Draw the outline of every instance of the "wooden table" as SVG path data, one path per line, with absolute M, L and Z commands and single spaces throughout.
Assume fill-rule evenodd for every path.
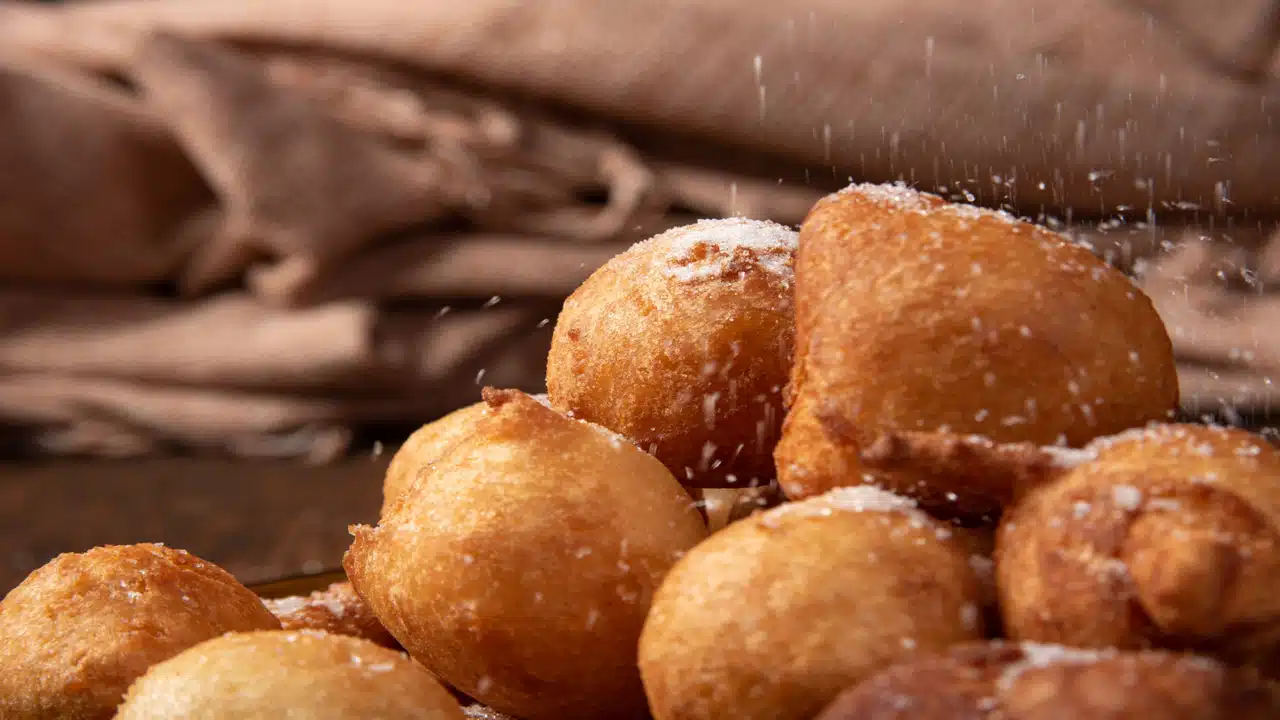
M 381 482 L 390 453 L 378 457 L 355 457 L 333 465 L 311 466 L 289 462 L 188 458 L 170 458 L 129 461 L 44 461 L 0 464 L 0 594 L 4 594 L 31 571 L 60 552 L 84 550 L 95 545 L 156 541 L 188 550 L 231 571 L 245 583 L 252 584 L 300 573 L 336 568 L 349 543 L 348 524 L 375 521 L 381 500 Z

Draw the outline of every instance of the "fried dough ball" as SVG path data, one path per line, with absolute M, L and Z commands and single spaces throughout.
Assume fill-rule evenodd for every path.
M 797 233 L 772 223 L 736 218 L 704 221 L 670 230 L 632 247 L 601 267 L 567 299 L 555 329 L 547 367 L 548 394 L 554 406 L 623 434 L 656 456 L 681 482 L 698 488 L 766 483 L 775 477 L 772 455 L 781 427 L 783 390 L 791 360 L 793 337 L 793 259 Z
M 494 710 L 528 720 L 643 716 L 645 704 L 635 659 L 638 636 L 654 590 L 674 561 L 708 534 L 689 497 L 662 464 L 621 437 L 598 426 L 565 417 L 517 391 L 484 390 L 489 412 L 477 422 L 474 432 L 423 473 L 376 527 L 358 526 L 344 564 L 353 584 L 400 643 L 442 680 Z
M 817 720 L 1051 720 L 1078 718 L 1098 720 L 1265 720 L 1280 716 L 1280 695 L 1253 672 L 1232 669 L 1208 658 L 1162 652 L 1089 651 L 1029 643 L 1011 644 L 994 643 L 956 647 L 945 653 L 893 666 L 844 693 L 818 716 Z
M 64 553 L 33 572 L 0 601 L 0 717 L 10 720 L 111 718 L 127 687 L 152 664 L 160 662 L 195 644 L 227 632 L 280 628 L 279 623 L 257 596 L 223 570 L 184 551 L 153 544 L 96 547 L 84 553 Z
M 464 720 L 462 708 L 428 671 L 407 656 L 358 638 L 304 630 L 230 634 L 204 642 L 152 667 L 133 684 L 119 710 L 118 720 L 263 720 L 300 716 L 315 720 L 359 718 L 381 718 L 387 720 Z
M 1055 481 L 1031 491 L 1004 517 L 997 538 L 997 584 L 1006 628 L 1011 638 L 1084 647 L 1167 648 L 1213 654 L 1233 664 L 1254 664 L 1273 677 L 1280 674 L 1280 456 L 1262 437 L 1242 431 L 1192 425 L 1156 425 L 1091 442 L 1082 461 Z
M 790 408 L 775 455 L 782 488 L 793 499 L 864 481 L 917 498 L 931 511 L 975 516 L 999 511 L 998 498 L 865 466 L 859 455 L 885 431 L 946 431 L 987 436 L 995 441 L 1078 447 L 1097 437 L 1169 417 L 1179 400 L 1171 342 L 1149 299 L 1124 276 L 1059 234 L 997 212 L 954 203 L 900 186 L 855 185 L 816 204 L 801 228 L 796 263 L 796 352 L 788 389 Z
M 981 587 L 969 565 L 967 548 L 946 526 L 916 509 L 914 501 L 867 486 L 842 489 L 756 514 L 726 527 L 690 552 L 668 575 L 655 598 L 640 641 L 639 665 L 655 720 L 770 719 L 809 719 L 844 689 L 906 655 L 981 639 Z
M 296 596 L 265 600 L 266 607 L 280 620 L 282 628 L 286 630 L 308 629 L 361 638 L 392 649 L 400 649 L 399 644 L 375 617 L 371 609 L 357 593 L 349 582 L 339 582 L 305 596 Z
M 422 469 L 436 461 L 455 444 L 471 432 L 479 418 L 485 414 L 487 406 L 481 401 L 472 405 L 456 410 L 420 428 L 409 436 L 397 451 L 388 466 L 384 481 L 382 514 L 386 513 L 393 499 L 409 488 L 415 478 Z

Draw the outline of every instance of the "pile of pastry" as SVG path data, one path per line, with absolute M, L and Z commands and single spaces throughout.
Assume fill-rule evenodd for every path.
M 817 203 L 799 231 L 742 218 L 699 222 L 641 242 L 603 266 L 564 304 L 548 361 L 546 398 L 487 388 L 481 401 L 422 428 L 399 450 L 387 473 L 380 523 L 357 527 L 344 563 L 350 582 L 312 596 L 262 603 L 223 571 L 181 552 L 156 546 L 113 547 L 59 557 L 35 572 L 0 604 L 0 717 L 192 718 L 313 717 L 732 720 L 1152 718 L 1280 718 L 1280 496 L 1280 451 L 1246 431 L 1173 423 L 1179 395 L 1170 341 L 1147 296 L 1088 251 L 1041 227 L 897 186 L 856 185 Z

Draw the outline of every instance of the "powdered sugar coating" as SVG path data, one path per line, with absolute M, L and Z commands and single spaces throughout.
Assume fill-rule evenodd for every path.
M 794 257 L 798 244 L 798 233 L 790 228 L 771 222 L 740 218 L 701 220 L 691 225 L 674 228 L 643 242 L 639 246 L 666 245 L 664 273 L 668 276 L 683 282 L 695 282 L 718 278 L 734 277 L 742 272 L 744 266 L 756 267 L 789 283 L 794 275 Z
M 918 508 L 918 504 L 914 499 L 898 495 L 871 485 L 856 486 L 835 488 L 821 495 L 797 502 L 786 503 L 759 515 L 760 521 L 767 526 L 779 519 L 790 517 L 828 517 L 838 513 L 899 513 L 918 523 L 928 522 L 928 516 Z
M 915 190 L 900 182 L 882 184 L 866 183 L 854 183 L 835 193 L 832 197 L 854 194 L 882 206 L 893 208 L 908 212 L 917 212 L 922 213 L 940 207 L 939 203 L 945 202 L 942 198 L 934 194 Z
M 837 192 L 835 196 L 855 194 L 880 206 L 893 208 L 905 212 L 923 214 L 927 213 L 951 215 L 960 219 L 971 221 L 987 220 L 996 221 L 1016 228 L 1029 223 L 1025 223 L 1007 212 L 963 203 L 952 203 L 935 194 L 916 190 L 901 182 L 888 184 L 854 183 Z

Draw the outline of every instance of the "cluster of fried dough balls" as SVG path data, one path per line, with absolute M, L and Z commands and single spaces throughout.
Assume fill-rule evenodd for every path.
M 782 505 L 731 525 L 692 550 L 668 575 L 653 603 L 640 643 L 639 663 L 653 714 L 657 719 L 710 720 L 717 718 L 798 720 L 810 718 L 843 689 L 905 655 L 980 639 L 982 590 L 966 545 L 948 527 L 917 509 L 913 501 L 865 486 L 839 489 L 818 497 Z
M 547 366 L 547 394 L 555 407 L 618 432 L 656 456 L 683 483 L 701 488 L 766 483 L 775 477 L 772 456 L 783 418 L 782 394 L 792 356 L 795 231 L 772 223 L 735 218 L 705 221 L 673 229 L 634 246 L 599 268 L 566 302 L 556 324 Z
M 882 433 L 912 431 L 982 435 L 996 441 L 1079 446 L 1094 438 L 1166 418 L 1177 408 L 1178 388 L 1171 342 L 1149 299 L 1119 272 L 1059 234 L 1001 213 L 957 204 L 901 186 L 857 185 L 819 201 L 801 227 L 796 265 L 795 357 L 790 377 L 790 408 L 775 456 L 782 488 L 793 498 L 805 497 L 837 486 L 869 482 L 916 498 L 931 510 L 963 517 L 993 516 L 1008 499 L 1007 494 L 920 480 L 920 475 L 866 466 L 860 456 Z
M 153 664 L 167 659 L 192 646 L 228 632 L 279 629 L 279 623 L 257 596 L 225 571 L 186 552 L 155 544 L 98 547 L 87 552 L 62 554 L 32 573 L 0 601 L 0 719 L 13 720 L 110 718 L 130 684 Z
M 343 563 L 351 583 L 265 605 L 218 568 L 158 546 L 107 548 L 59 558 L 33 574 L 0 604 L 0 718 L 97 718 L 140 718 L 325 717 L 721 720 L 1168 718 L 1280 718 L 1272 680 L 1280 674 L 1280 453 L 1252 434 L 1198 426 L 1162 425 L 1179 400 L 1171 343 L 1149 300 L 1124 277 L 1059 235 L 998 213 L 955 204 L 899 186 L 856 186 L 818 202 L 800 231 L 746 219 L 705 221 L 657 235 L 603 265 L 564 305 L 547 364 L 548 398 L 485 388 L 482 401 L 420 428 L 391 460 L 379 524 L 357 527 Z
M 636 665 L 636 645 L 653 593 L 672 563 L 706 536 L 706 527 L 683 488 L 660 462 L 608 429 L 564 416 L 518 391 L 485 390 L 485 409 L 466 436 L 416 477 L 410 488 L 394 498 L 377 527 L 360 526 L 344 563 L 353 585 L 400 644 L 441 679 L 489 707 L 526 720 L 550 718 L 644 717 L 645 699 Z
M 894 665 L 846 691 L 817 716 L 817 720 L 1049 720 L 1072 718 L 1190 720 L 1264 720 L 1280 716 L 1280 692 L 1253 672 L 1231 668 L 1213 660 L 1165 652 L 1081 651 L 1054 645 L 994 642 L 955 647 L 944 653 L 922 657 Z
M 360 639 L 316 631 L 274 631 L 230 634 L 204 642 L 150 668 L 131 687 L 116 717 L 120 720 L 271 720 L 296 717 L 314 720 L 345 720 L 349 718 L 393 718 L 397 720 L 464 720 L 460 703 L 424 668 L 405 655 Z

